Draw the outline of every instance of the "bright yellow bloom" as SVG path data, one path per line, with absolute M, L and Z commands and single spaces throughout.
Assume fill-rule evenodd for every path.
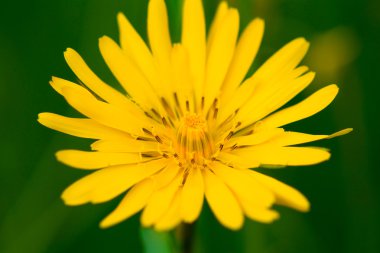
M 303 38 L 295 39 L 286 45 L 268 60 L 250 78 L 244 79 L 256 55 L 263 36 L 264 22 L 260 19 L 253 20 L 238 38 L 239 16 L 237 9 L 227 7 L 225 2 L 220 4 L 206 40 L 205 21 L 201 0 L 185 0 L 181 43 L 173 45 L 169 34 L 167 13 L 164 0 L 150 0 L 148 11 L 148 35 L 150 47 L 147 46 L 123 14 L 118 15 L 121 47 L 108 37 L 102 37 L 99 42 L 100 51 L 106 63 L 128 95 L 120 93 L 109 86 L 93 73 L 76 51 L 69 49 L 64 54 L 67 63 L 80 80 L 82 86 L 53 76 L 51 86 L 66 99 L 68 103 L 87 118 L 70 118 L 50 113 L 40 113 L 38 121 L 47 127 L 75 136 L 97 140 L 91 146 L 93 151 L 65 150 L 57 152 L 58 160 L 72 167 L 95 171 L 68 187 L 61 196 L 67 205 L 105 202 L 127 192 L 118 207 L 101 222 L 101 227 L 108 227 L 122 221 L 142 210 L 141 220 L 142 226 L 152 226 L 158 230 L 168 230 L 183 222 L 193 223 L 200 214 L 205 198 L 219 222 L 230 229 L 238 229 L 243 225 L 244 217 L 268 223 L 278 218 L 279 214 L 270 208 L 275 204 L 284 205 L 305 212 L 310 208 L 307 199 L 296 190 L 274 179 L 250 169 L 260 167 L 312 165 L 329 159 L 330 153 L 323 148 L 293 146 L 348 133 L 350 128 L 331 135 L 314 135 L 285 131 L 282 126 L 303 119 L 319 112 L 332 102 L 338 92 L 337 85 L 328 85 L 297 104 L 276 112 L 281 107 L 310 84 L 315 75 L 304 66 L 298 66 L 310 44 Z

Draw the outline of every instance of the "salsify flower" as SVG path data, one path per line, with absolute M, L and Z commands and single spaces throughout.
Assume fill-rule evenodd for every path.
M 39 122 L 48 127 L 74 136 L 96 140 L 91 146 L 93 151 L 65 150 L 57 152 L 58 160 L 72 167 L 95 171 L 74 183 L 63 192 L 62 197 L 66 205 L 76 205 L 105 202 L 127 192 L 116 209 L 101 222 L 101 227 L 108 227 L 124 220 L 142 210 L 141 220 L 142 226 L 151 226 L 158 230 L 168 230 L 183 222 L 192 223 L 199 217 L 205 199 L 219 222 L 230 229 L 240 229 L 245 217 L 268 224 L 278 218 L 280 214 L 272 209 L 275 203 L 303 211 L 309 210 L 309 202 L 300 192 L 272 178 L 253 170 L 260 167 L 312 165 L 329 159 L 330 154 L 326 149 L 313 147 L 300 147 L 296 145 L 337 136 L 351 131 L 347 129 L 331 135 L 315 135 L 286 131 L 281 126 L 306 118 L 319 112 L 332 102 L 339 90 L 336 85 L 326 86 L 299 103 L 281 110 L 277 110 L 313 82 L 314 74 L 305 66 L 298 66 L 310 45 L 304 38 L 298 38 L 287 44 L 266 61 L 254 74 L 244 79 L 258 51 L 264 33 L 264 22 L 260 19 L 252 20 L 238 39 L 239 23 L 239 13 L 224 2 L 220 3 L 206 40 L 205 19 L 201 0 L 184 0 L 181 43 L 173 44 L 169 35 L 167 11 L 164 0 L 150 0 L 147 19 L 149 48 L 124 15 L 118 13 L 118 22 L 120 30 L 120 46 L 109 37 L 102 37 L 99 41 L 100 51 L 106 63 L 127 94 L 123 94 L 109 86 L 93 73 L 78 53 L 70 48 L 64 54 L 66 61 L 82 83 L 78 84 L 56 77 L 52 78 L 51 85 L 66 101 L 87 118 L 71 118 L 49 113 L 39 113 Z

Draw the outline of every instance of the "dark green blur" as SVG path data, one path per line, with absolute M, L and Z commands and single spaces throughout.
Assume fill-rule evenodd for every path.
M 281 219 L 273 224 L 267 225 L 247 220 L 243 229 L 238 232 L 232 232 L 220 226 L 206 206 L 196 226 L 194 252 L 244 253 L 335 253 L 380 252 L 379 194 L 380 164 L 379 132 L 380 56 L 380 0 L 229 0 L 230 4 L 238 8 L 241 15 L 241 26 L 245 26 L 251 19 L 258 16 L 266 20 L 266 30 L 264 40 L 253 70 L 276 50 L 293 38 L 304 36 L 311 42 L 311 49 L 304 63 L 317 72 L 317 79 L 295 101 L 330 83 L 337 83 L 341 88 L 339 96 L 331 106 L 316 116 L 288 126 L 288 129 L 319 134 L 328 134 L 347 127 L 354 127 L 354 133 L 335 139 L 315 143 L 332 150 L 332 160 L 316 166 L 279 169 L 264 172 L 299 189 L 308 197 L 312 205 L 311 211 L 306 214 L 280 207 Z M 116 16 L 118 11 L 123 11 L 146 39 L 146 18 L 147 0 L 22 0 L 18 1 L 0 1 L 0 179 L 0 253 L 143 252 L 138 216 L 104 231 L 98 227 L 99 221 L 116 206 L 120 198 L 105 204 L 65 207 L 59 196 L 64 188 L 87 173 L 61 165 L 55 159 L 54 154 L 58 149 L 71 148 L 88 149 L 88 141 L 58 133 L 39 125 L 36 120 L 39 112 L 54 112 L 66 115 L 77 115 L 47 83 L 53 75 L 76 81 L 63 58 L 63 52 L 68 46 L 76 49 L 99 76 L 116 87 L 116 82 L 103 61 L 98 50 L 98 38 L 105 34 L 118 39 Z M 180 39 L 180 0 L 167 0 L 174 42 Z M 207 20 L 211 22 L 218 0 L 204 0 Z

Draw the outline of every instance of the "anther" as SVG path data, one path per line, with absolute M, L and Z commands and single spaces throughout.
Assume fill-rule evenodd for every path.
M 175 103 L 177 108 L 178 108 L 180 114 L 183 115 L 182 109 L 180 105 L 177 93 L 176 92 L 173 94 Z
M 201 99 L 201 110 L 205 109 L 204 108 L 205 102 L 205 98 L 204 95 Z
M 224 146 L 224 144 L 220 144 L 219 147 L 219 149 L 221 152 Z
M 157 135 L 156 134 L 155 138 L 157 141 L 158 142 L 161 144 L 163 143 L 162 139 Z
M 164 158 L 168 159 L 170 157 L 165 153 L 162 154 Z
M 151 136 L 153 136 L 152 132 L 145 128 L 142 128 L 143 132 Z
M 235 127 L 236 128 L 237 128 L 242 124 L 239 120 L 239 123 L 238 121 Z
M 229 140 L 233 135 L 235 133 L 232 131 L 231 130 L 227 136 L 226 135 L 225 141 Z
M 217 118 L 218 112 L 218 108 L 215 108 L 214 111 L 213 119 L 215 120 Z
M 159 113 L 153 108 L 151 110 L 156 117 L 160 118 L 161 117 Z
M 170 117 L 175 118 L 175 115 L 172 109 L 165 98 L 163 97 L 161 97 L 161 101 L 164 107 L 164 108 Z
M 186 109 L 189 113 L 190 110 L 190 107 L 189 100 L 186 100 Z
M 165 117 L 162 117 L 162 122 L 165 127 L 170 128 L 170 127 Z

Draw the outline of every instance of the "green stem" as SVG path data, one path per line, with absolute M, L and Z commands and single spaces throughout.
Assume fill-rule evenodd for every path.
M 140 231 L 145 253 L 177 253 L 176 246 L 174 242 L 173 236 L 168 232 L 158 232 L 152 229 L 148 229 L 142 228 Z

